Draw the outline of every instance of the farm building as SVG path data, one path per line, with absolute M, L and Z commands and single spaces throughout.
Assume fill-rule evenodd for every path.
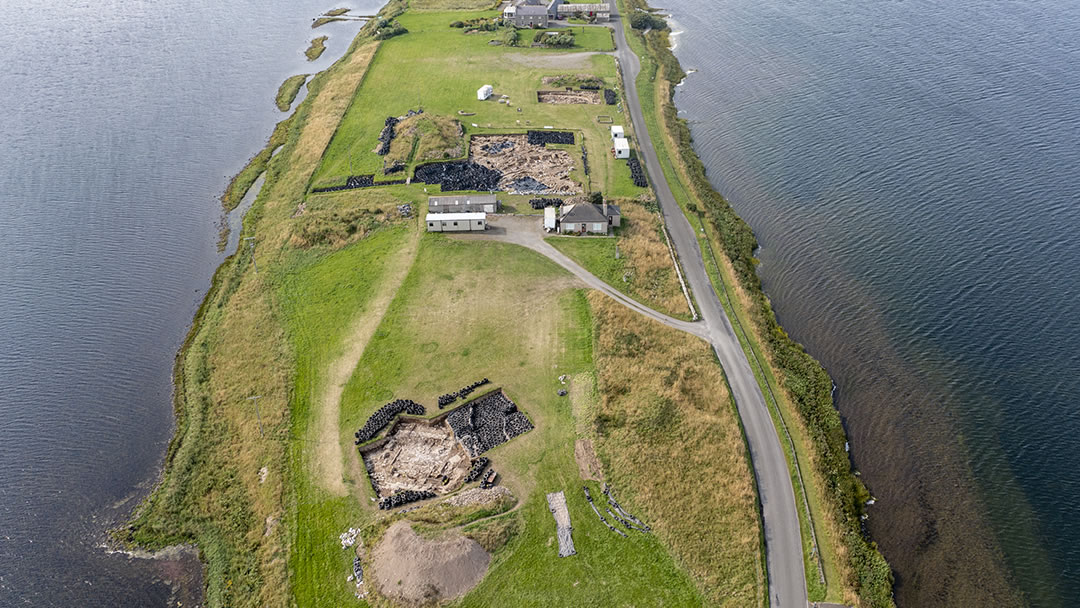
M 545 207 L 544 212 L 544 226 L 545 230 L 551 231 L 556 229 L 558 220 L 558 209 L 555 207 Z
M 613 140 L 613 146 L 615 157 L 622 159 L 630 157 L 630 145 L 626 138 L 617 138 Z
M 581 203 L 564 206 L 558 222 L 558 231 L 564 234 L 580 234 L 584 233 L 607 234 L 610 227 L 618 227 L 621 222 L 621 212 L 617 205 L 610 205 L 605 202 L 602 206 L 590 203 Z
M 452 213 L 474 213 L 478 212 L 493 213 L 498 212 L 499 204 L 496 195 L 492 194 L 485 195 L 465 195 L 431 196 L 428 201 L 428 212 L 433 214 Z
M 486 213 L 479 212 L 471 213 L 440 213 L 436 214 L 430 213 L 426 216 L 427 231 L 432 232 L 477 231 L 485 231 L 487 226 Z
M 585 18 L 594 18 L 600 21 L 606 21 L 610 19 L 610 5 L 606 3 L 574 3 L 570 4 L 561 4 L 557 6 L 556 12 L 558 19 L 565 19 L 580 14 Z
M 618 125 L 614 125 L 610 127 L 612 139 L 616 139 L 625 138 L 625 132 L 623 127 Z
M 548 27 L 549 21 L 551 17 L 547 8 L 540 5 L 533 5 L 523 4 L 517 6 L 513 16 L 515 25 L 520 28 L 541 27 L 541 28 Z
M 482 101 L 490 98 L 493 93 L 493 89 L 492 85 L 487 84 L 480 87 L 477 91 L 477 99 Z

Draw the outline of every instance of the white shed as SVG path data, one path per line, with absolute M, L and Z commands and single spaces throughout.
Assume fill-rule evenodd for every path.
M 616 158 L 630 158 L 630 145 L 626 138 L 617 138 L 613 140 L 613 146 Z
M 544 208 L 544 228 L 547 230 L 555 230 L 557 221 L 557 208 L 552 206 Z
M 493 93 L 493 86 L 488 84 L 489 85 L 484 85 L 477 90 L 477 99 L 482 101 L 490 98 Z
M 484 231 L 486 227 L 486 213 L 479 212 L 471 213 L 428 213 L 425 219 L 427 226 L 427 232 L 472 231 Z
M 614 125 L 610 127 L 611 131 L 611 135 L 612 139 L 619 139 L 625 137 L 624 129 L 622 126 Z

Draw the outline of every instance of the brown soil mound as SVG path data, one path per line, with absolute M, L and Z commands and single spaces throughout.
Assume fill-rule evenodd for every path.
M 390 527 L 373 553 L 374 577 L 381 593 L 391 599 L 407 604 L 431 603 L 460 596 L 480 582 L 487 570 L 491 557 L 476 541 L 460 536 L 455 536 L 442 540 L 426 540 L 417 535 L 406 521 L 399 521 Z

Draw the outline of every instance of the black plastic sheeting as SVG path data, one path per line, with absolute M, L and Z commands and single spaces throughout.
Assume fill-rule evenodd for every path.
M 563 144 L 574 144 L 575 140 L 574 133 L 561 131 L 537 130 L 527 130 L 527 140 L 530 145 Z
M 355 433 L 356 445 L 368 441 L 389 424 L 395 417 L 404 412 L 412 415 L 421 416 L 426 413 L 424 406 L 413 401 L 409 400 L 398 399 L 383 406 L 370 417 L 362 428 Z
M 444 192 L 457 191 L 492 191 L 498 189 L 499 182 L 502 177 L 502 172 L 465 160 L 431 163 L 417 167 L 414 174 L 414 181 L 422 182 L 428 184 L 439 184 Z

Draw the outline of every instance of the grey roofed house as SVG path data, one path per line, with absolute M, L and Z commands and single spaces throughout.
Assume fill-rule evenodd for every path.
M 596 234 L 606 234 L 611 226 L 619 226 L 621 222 L 621 212 L 618 206 L 609 204 L 599 205 L 588 203 L 578 203 L 563 207 L 559 220 L 559 231 L 563 233 L 588 232 Z
M 429 197 L 429 213 L 450 213 L 479 212 L 494 213 L 498 211 L 499 205 L 496 195 L 492 194 L 479 194 L 475 195 L 459 195 L 433 196 Z
M 518 5 L 513 16 L 516 27 L 531 27 L 536 26 L 543 27 L 547 27 L 550 15 L 547 7 L 539 5 Z

